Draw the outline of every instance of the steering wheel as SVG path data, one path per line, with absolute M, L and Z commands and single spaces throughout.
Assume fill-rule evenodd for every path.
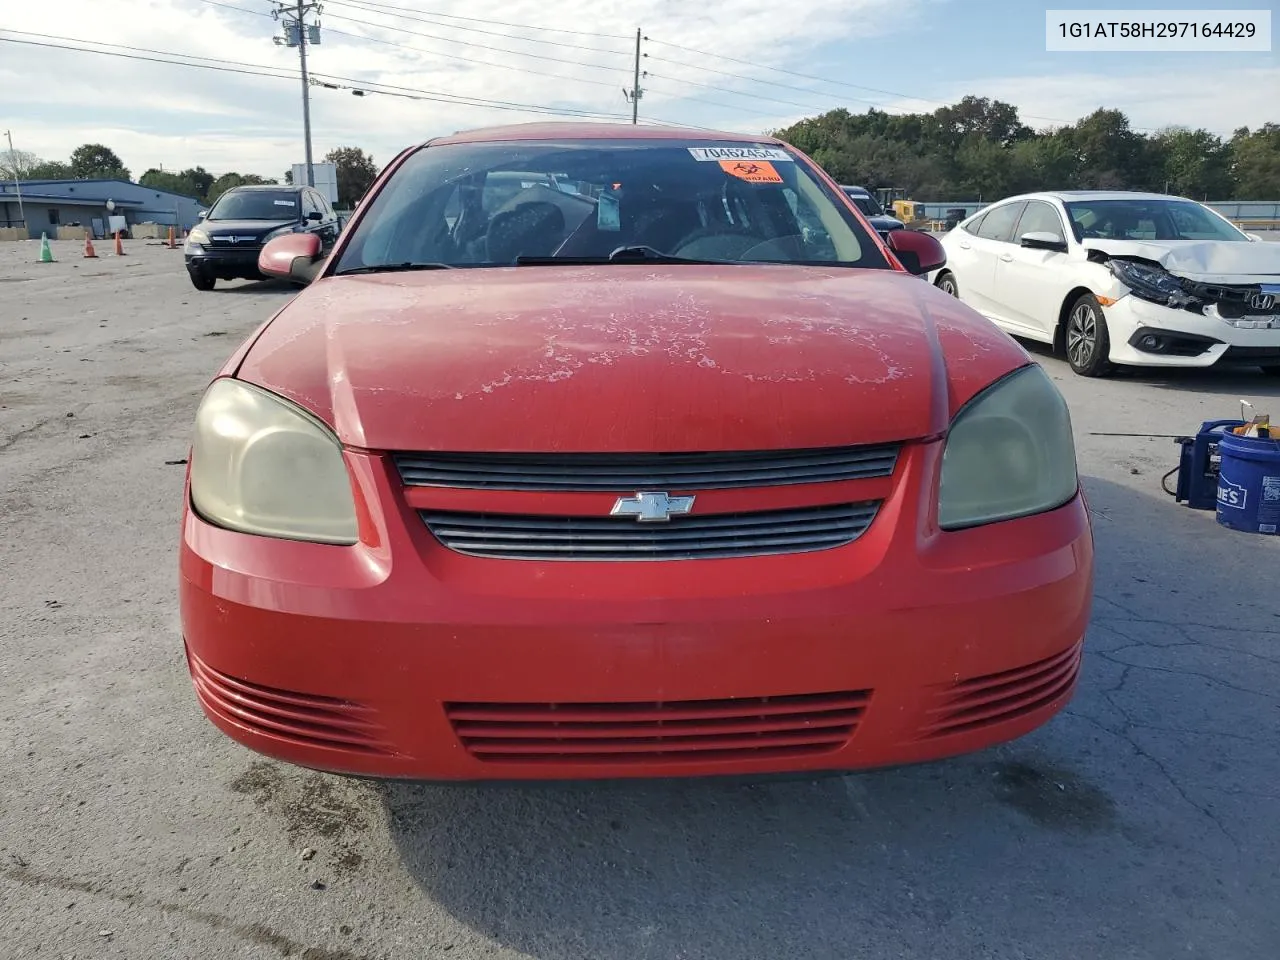
M 763 238 L 744 232 L 716 229 L 708 231 L 704 229 L 688 234 L 676 244 L 673 250 L 673 255 L 695 259 L 724 260 L 739 260 L 744 252 L 762 243 Z

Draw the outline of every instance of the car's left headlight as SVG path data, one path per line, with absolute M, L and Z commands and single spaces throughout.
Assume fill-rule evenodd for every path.
M 192 505 L 208 522 L 236 531 L 277 538 L 350 545 L 358 540 L 356 512 L 351 482 L 338 439 L 322 421 L 287 400 L 242 381 L 224 378 L 213 382 L 199 405 L 192 449 L 190 482 Z
M 957 530 L 1050 511 L 1070 502 L 1077 495 L 1079 483 L 1070 415 L 1063 397 L 1038 364 L 1032 364 L 1004 377 L 969 401 L 954 418 L 946 439 L 942 461 L 938 508 L 940 526 L 945 530 Z
M 1161 268 L 1120 259 L 1111 259 L 1106 263 L 1111 273 L 1135 295 L 1141 299 L 1171 307 L 1180 307 L 1195 302 L 1195 298 L 1188 295 L 1178 279 Z

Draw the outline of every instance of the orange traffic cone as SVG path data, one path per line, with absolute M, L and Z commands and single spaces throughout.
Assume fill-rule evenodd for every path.
M 167 244 L 168 248 L 173 249 L 176 247 L 175 238 L 175 230 L 173 226 L 170 226 L 168 232 L 168 240 Z
M 84 258 L 97 258 L 97 255 L 93 246 L 91 234 L 86 230 L 84 253 L 83 254 Z
M 121 238 L 120 231 L 115 231 L 115 253 L 117 256 L 121 256 L 125 255 Z

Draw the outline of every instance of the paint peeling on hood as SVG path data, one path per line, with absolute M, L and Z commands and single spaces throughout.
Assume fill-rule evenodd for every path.
M 333 425 L 344 443 L 374 449 L 509 451 L 770 449 L 900 440 L 939 433 L 968 396 L 1027 360 L 1024 350 L 971 309 L 915 278 L 900 272 L 779 266 L 613 266 L 492 268 L 326 278 L 300 294 L 254 343 L 237 375 L 300 403 Z
M 1260 241 L 1145 241 L 1088 239 L 1085 249 L 1094 249 L 1115 257 L 1134 257 L 1156 262 L 1171 274 L 1198 282 L 1242 285 L 1264 282 L 1274 282 L 1280 279 L 1280 244 Z

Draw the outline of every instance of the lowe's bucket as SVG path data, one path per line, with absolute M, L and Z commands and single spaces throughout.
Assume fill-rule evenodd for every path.
M 1224 432 L 1217 447 L 1221 458 L 1219 472 L 1216 505 L 1216 517 L 1219 524 L 1239 531 L 1275 535 L 1280 527 L 1280 439 L 1250 438 Z

